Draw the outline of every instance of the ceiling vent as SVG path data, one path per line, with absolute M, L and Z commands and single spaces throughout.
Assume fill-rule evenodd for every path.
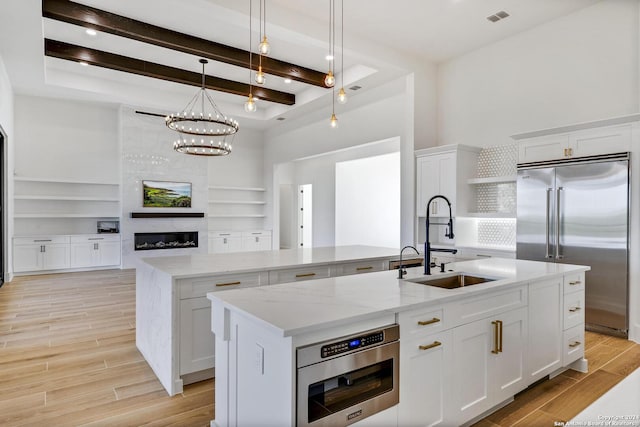
M 507 12 L 503 11 L 500 11 L 486 18 L 486 19 L 494 23 L 506 18 L 510 16 Z
M 348 88 L 351 90 L 356 91 L 362 88 L 361 86 L 355 85 Z
M 279 117 L 277 118 L 276 119 L 276 120 L 281 121 L 283 121 L 287 119 L 283 117 Z

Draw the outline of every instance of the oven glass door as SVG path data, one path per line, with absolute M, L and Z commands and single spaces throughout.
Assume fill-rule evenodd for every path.
M 394 405 L 398 403 L 398 355 L 399 343 L 395 342 L 360 352 L 339 357 L 298 369 L 298 426 L 332 426 L 347 425 Z

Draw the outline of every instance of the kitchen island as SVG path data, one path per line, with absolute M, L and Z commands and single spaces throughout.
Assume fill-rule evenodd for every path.
M 398 256 L 398 249 L 355 245 L 349 246 L 218 254 L 143 258 L 136 267 L 136 345 L 170 395 L 182 392 L 183 385 L 213 377 L 215 361 L 214 352 L 214 337 L 211 332 L 211 305 L 206 296 L 207 292 L 256 287 L 273 284 L 366 273 L 388 269 L 389 260 Z
M 248 425 L 345 425 L 356 422 L 360 425 L 460 425 L 475 420 L 512 400 L 514 395 L 536 381 L 571 367 L 585 372 L 587 368 L 584 352 L 584 273 L 590 267 L 496 258 L 449 264 L 449 271 L 424 278 L 422 268 L 409 268 L 404 279 L 398 279 L 397 272 L 387 271 L 358 276 L 336 277 L 300 284 L 285 284 L 206 295 L 212 302 L 212 329 L 216 337 L 216 417 L 212 426 Z M 344 373 L 326 381 L 301 385 L 303 376 L 299 352 L 331 339 L 338 344 L 322 348 L 322 358 L 339 359 L 344 348 L 364 346 L 382 339 L 379 331 L 396 323 L 399 327 L 399 354 L 391 359 L 397 371 L 389 370 L 394 390 L 399 389 L 399 402 L 382 411 L 363 409 L 356 396 L 349 396 L 353 405 L 341 407 L 325 400 L 327 416 L 314 414 L 311 406 L 328 393 L 360 378 L 346 367 Z M 454 289 L 446 289 L 414 282 L 438 277 L 445 278 L 461 273 L 482 278 L 487 282 Z M 384 370 L 367 368 L 371 375 Z M 330 398 L 340 399 L 335 392 Z

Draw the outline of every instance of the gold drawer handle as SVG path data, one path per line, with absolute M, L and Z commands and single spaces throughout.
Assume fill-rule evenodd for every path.
M 579 307 L 572 307 L 574 308 L 570 308 L 569 311 L 572 312 L 576 312 L 582 309 Z
M 576 341 L 574 342 L 570 344 L 569 343 L 569 347 L 573 348 L 578 346 L 582 343 L 578 341 Z
M 218 283 L 214 286 L 218 287 L 231 286 L 239 285 L 242 283 L 239 281 L 235 282 L 221 283 Z
M 494 325 L 494 349 L 490 352 L 493 354 L 497 354 L 502 352 L 502 328 L 503 322 L 499 320 L 495 320 L 497 321 L 492 321 L 491 324 Z
M 570 285 L 578 285 L 582 283 L 580 280 L 576 280 L 578 281 L 569 282 Z
M 362 271 L 374 269 L 373 268 L 372 266 L 368 266 L 366 267 L 358 267 L 357 266 L 356 271 Z
M 420 345 L 419 348 L 421 350 L 428 350 L 442 345 L 442 343 L 438 341 L 434 341 L 432 344 L 424 345 Z
M 424 326 L 440 322 L 440 319 L 435 317 L 434 318 L 430 320 L 420 321 L 416 322 L 421 326 Z
M 304 274 L 296 274 L 295 278 L 310 277 L 314 276 L 317 274 L 315 273 L 306 273 Z

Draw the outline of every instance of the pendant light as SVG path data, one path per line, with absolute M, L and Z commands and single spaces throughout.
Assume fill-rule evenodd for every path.
M 337 128 L 338 126 L 338 120 L 335 114 L 335 85 L 332 89 L 332 113 L 330 121 L 330 124 L 331 128 Z
M 270 46 L 267 39 L 266 30 L 266 0 L 260 0 L 260 5 L 261 27 L 261 41 L 259 45 L 259 51 L 260 55 L 268 56 L 270 52 Z
M 329 70 L 324 80 L 325 86 L 330 88 L 335 85 L 334 67 L 335 49 L 335 0 L 329 0 L 329 55 L 326 57 L 329 58 Z
M 206 90 L 205 81 L 205 65 L 209 62 L 205 59 L 198 60 L 202 65 L 202 86 L 181 112 L 166 116 L 165 121 L 167 127 L 178 133 L 179 137 L 174 143 L 174 150 L 187 154 L 205 156 L 220 156 L 229 154 L 232 149 L 231 140 L 239 128 L 238 122 L 222 113 Z M 197 111 L 199 100 L 199 106 L 201 111 Z
M 340 104 L 345 104 L 347 101 L 347 95 L 344 88 L 344 0 L 341 0 L 341 87 L 338 94 L 337 99 Z
M 268 42 L 266 42 L 266 34 L 263 39 L 259 46 L 259 65 L 258 70 L 255 76 L 255 80 L 256 84 L 263 85 L 266 81 L 266 76 L 262 69 L 263 43 L 265 41 L 268 53 L 270 49 Z M 262 32 L 263 26 L 263 1 L 265 0 L 260 0 L 260 37 L 264 36 Z M 266 26 L 266 22 L 264 22 L 264 26 Z
M 254 0 L 249 0 L 249 96 L 247 100 L 244 105 L 244 110 L 250 113 L 256 111 L 257 107 L 254 99 L 252 93 L 252 48 L 251 50 L 252 42 L 252 1 Z

